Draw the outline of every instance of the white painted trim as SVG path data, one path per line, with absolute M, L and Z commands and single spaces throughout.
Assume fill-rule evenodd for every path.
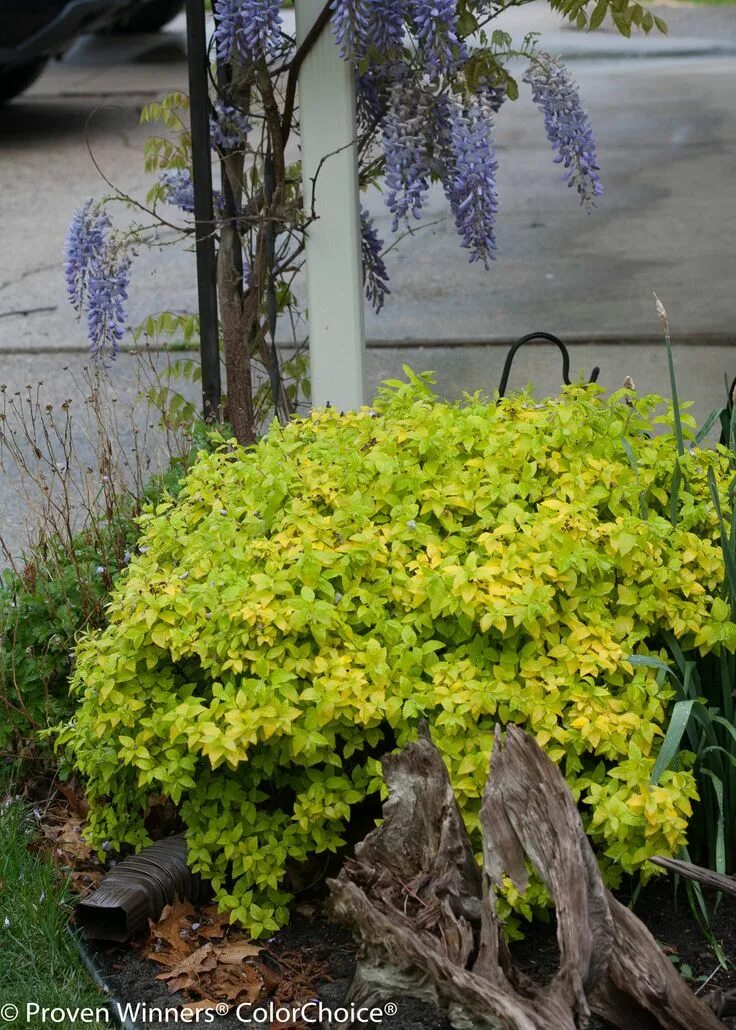
M 329 404 L 341 410 L 356 409 L 366 402 L 363 291 L 360 234 L 360 210 L 356 145 L 355 87 L 352 63 L 343 61 L 328 26 L 302 66 L 299 85 L 302 167 L 306 214 L 311 212 L 313 201 L 317 219 L 309 226 L 306 250 L 307 286 L 312 394 L 312 404 L 317 407 Z M 325 0 L 296 0 L 297 40 L 301 42 L 323 8 Z

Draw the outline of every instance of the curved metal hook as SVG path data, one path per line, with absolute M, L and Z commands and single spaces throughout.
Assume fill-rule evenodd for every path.
M 510 349 L 506 359 L 499 387 L 499 396 L 504 398 L 514 358 L 518 350 L 524 345 L 534 340 L 540 340 L 555 344 L 561 352 L 563 361 L 563 381 L 565 385 L 572 385 L 569 377 L 570 365 L 570 358 L 566 345 L 555 335 L 545 332 L 533 332 L 523 337 L 514 344 Z M 597 365 L 592 372 L 588 383 L 596 383 L 601 370 Z
M 736 402 L 736 376 L 728 387 L 728 392 L 726 405 L 721 414 L 721 432 L 719 440 L 720 444 L 725 446 L 729 444 L 730 438 L 730 428 L 733 415 L 734 406 Z

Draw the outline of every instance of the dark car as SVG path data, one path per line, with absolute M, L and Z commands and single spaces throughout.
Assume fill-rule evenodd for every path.
M 183 6 L 183 0 L 0 0 L 0 104 L 26 89 L 40 74 L 47 60 L 64 52 L 80 34 L 91 32 L 154 32 L 175 16 Z

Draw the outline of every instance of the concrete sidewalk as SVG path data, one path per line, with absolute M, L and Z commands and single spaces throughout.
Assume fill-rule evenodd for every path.
M 373 396 L 379 385 L 388 378 L 403 378 L 402 366 L 408 365 L 415 371 L 435 370 L 438 394 L 454 399 L 481 389 L 490 394 L 498 387 L 508 349 L 498 346 L 441 347 L 437 346 L 373 347 L 367 354 L 369 397 Z M 669 397 L 669 383 L 664 343 L 643 345 L 579 345 L 571 347 L 571 380 L 588 379 L 595 364 L 600 366 L 599 383 L 610 392 L 622 386 L 625 376 L 631 375 L 640 393 L 655 393 Z M 44 381 L 40 391 L 42 402 L 57 405 L 65 397 L 75 397 L 75 408 L 79 416 L 76 451 L 80 465 L 94 465 L 94 450 L 84 424 L 81 386 L 84 354 L 43 353 L 14 355 L 12 364 L 5 364 L 0 380 L 9 381 L 9 391 L 23 391 L 26 385 Z M 701 425 L 716 406 L 722 406 L 726 393 L 724 378 L 736 376 L 736 355 L 732 349 L 718 346 L 695 347 L 674 345 L 680 398 L 692 402 L 692 413 Z M 111 384 L 116 406 L 123 450 L 132 453 L 134 425 L 147 431 L 152 441 L 160 443 L 148 447 L 151 472 L 165 460 L 166 451 L 153 425 L 145 425 L 140 404 L 133 419 L 129 413 L 135 408 L 139 386 L 135 358 L 123 353 L 111 370 Z M 538 397 L 557 395 L 561 385 L 561 359 L 556 347 L 531 345 L 519 351 L 513 367 L 509 391 L 533 384 Z M 0 531 L 15 553 L 19 555 L 33 526 L 26 500 L 19 491 L 13 468 L 0 466 Z M 192 401 L 198 402 L 198 388 L 185 383 L 182 390 Z M 711 432 L 710 442 L 717 437 L 718 430 Z M 0 568 L 5 564 L 0 555 Z
M 541 28 L 543 45 L 564 44 L 595 128 L 605 195 L 589 217 L 561 182 L 539 113 L 525 90 L 519 102 L 505 105 L 498 118 L 499 189 L 498 258 L 489 272 L 467 264 L 441 191 L 434 191 L 417 239 L 403 240 L 389 255 L 392 293 L 380 317 L 368 312 L 367 337 L 380 341 L 509 340 L 538 327 L 580 340 L 591 334 L 626 340 L 650 337 L 658 331 L 652 315 L 651 290 L 658 290 L 683 336 L 696 342 L 702 334 L 728 340 L 733 332 L 732 284 L 736 275 L 734 182 L 736 169 L 736 58 L 720 52 L 736 45 L 736 7 L 668 11 L 674 35 L 623 40 L 606 31 L 588 35 L 565 27 L 544 4 L 506 13 L 516 38 L 532 27 Z M 140 107 L 170 89 L 187 87 L 181 25 L 156 38 L 84 40 L 61 64 L 52 66 L 27 95 L 0 111 L 0 209 L 6 245 L 0 250 L 0 351 L 80 348 L 85 338 L 65 299 L 60 252 L 71 212 L 89 196 L 109 192 L 88 152 L 88 145 L 105 176 L 133 197 L 144 198 L 152 180 L 142 169 L 142 145 L 152 129 L 138 126 Z M 193 311 L 196 301 L 193 255 L 169 243 L 163 231 L 160 251 L 142 252 L 135 263 L 130 317 L 133 324 L 162 309 Z M 709 56 L 679 58 L 665 48 L 691 44 L 692 17 L 702 29 L 696 41 Z M 393 240 L 382 199 L 375 193 L 368 201 L 387 244 Z M 637 59 L 609 56 L 612 39 Z M 120 206 L 118 217 L 123 226 L 131 216 Z M 687 36 L 677 34 L 680 23 L 688 25 Z M 656 46 L 657 58 L 641 48 Z

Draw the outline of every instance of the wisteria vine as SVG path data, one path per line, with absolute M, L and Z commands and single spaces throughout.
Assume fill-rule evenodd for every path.
M 566 170 L 563 177 L 569 187 L 576 189 L 580 196 L 582 203 L 590 208 L 594 202 L 603 192 L 597 160 L 596 147 L 589 118 L 582 106 L 579 90 L 572 79 L 567 68 L 546 54 L 540 54 L 530 65 L 524 76 L 524 81 L 530 84 L 534 101 L 543 113 L 546 132 L 556 154 L 555 161 L 562 164 Z
M 131 258 L 130 252 L 115 239 L 109 215 L 90 199 L 74 214 L 65 242 L 65 271 L 68 299 L 80 316 L 86 311 L 87 333 L 92 357 L 116 356 L 125 329 Z
M 519 89 L 505 66 L 513 56 L 528 62 L 522 78 L 543 115 L 545 131 L 567 182 L 588 209 L 603 194 L 593 132 L 578 89 L 566 67 L 541 50 L 530 36 L 516 51 L 505 33 L 482 34 L 503 6 L 487 0 L 326 0 L 326 26 L 344 59 L 354 63 L 357 100 L 357 133 L 361 186 L 381 189 L 394 234 L 413 230 L 425 214 L 433 186 L 443 190 L 461 243 L 470 260 L 488 269 L 497 252 L 496 224 L 499 208 L 496 141 L 499 124 Z M 276 286 L 262 271 L 263 254 L 270 254 L 271 276 L 299 270 L 300 237 L 306 228 L 300 192 L 287 184 L 285 162 L 275 189 L 281 204 L 276 219 L 269 212 L 262 187 L 266 154 L 279 153 L 291 128 L 291 116 L 278 111 L 278 103 L 288 106 L 289 72 L 297 52 L 296 41 L 286 32 L 279 0 L 214 0 L 213 52 L 220 68 L 212 80 L 229 84 L 213 95 L 209 130 L 214 154 L 231 168 L 234 154 L 245 168 L 233 210 L 227 211 L 224 196 L 215 195 L 215 215 L 239 231 L 242 249 L 240 280 L 243 291 L 260 290 L 259 311 L 274 310 Z M 131 255 L 116 241 L 107 215 L 90 201 L 74 215 L 67 239 L 66 260 L 68 295 L 77 312 L 86 311 L 91 351 L 116 353 L 123 331 Z M 379 312 L 389 296 L 389 273 L 373 210 L 361 209 L 363 276 L 367 301 Z M 157 199 L 192 217 L 194 205 L 191 175 L 180 151 L 175 162 L 161 163 Z M 282 283 L 281 297 L 293 296 Z M 265 288 L 272 289 L 267 305 Z

